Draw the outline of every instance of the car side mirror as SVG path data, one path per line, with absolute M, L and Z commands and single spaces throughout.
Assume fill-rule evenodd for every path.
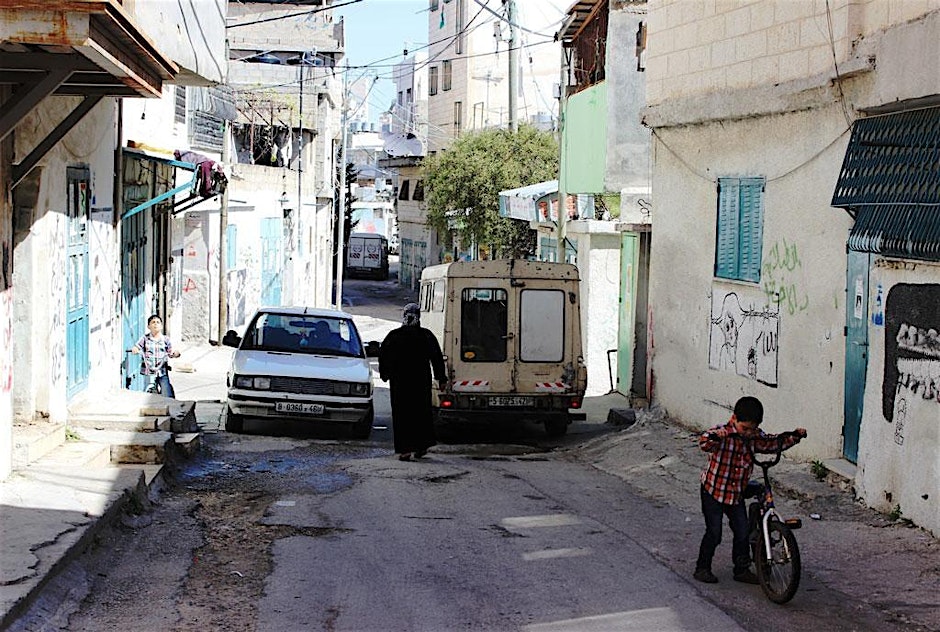
M 235 330 L 230 330 L 225 333 L 222 340 L 222 344 L 226 346 L 238 348 L 241 343 L 241 338 Z
M 377 341 L 370 341 L 365 344 L 366 357 L 378 357 L 380 353 L 381 343 Z

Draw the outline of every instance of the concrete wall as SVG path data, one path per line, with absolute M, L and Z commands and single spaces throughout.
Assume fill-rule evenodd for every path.
M 13 336 L 13 242 L 12 238 L 13 216 L 12 196 L 9 184 L 12 150 L 12 139 L 8 138 L 0 141 L 0 480 L 6 479 L 12 470 L 12 449 L 14 353 Z M 0 102 L 4 102 L 9 96 L 9 90 L 0 87 Z
M 940 485 L 940 366 L 940 344 L 936 333 L 940 328 L 940 264 L 877 258 L 870 275 L 869 350 L 863 418 L 860 431 L 857 480 L 858 492 L 870 505 L 887 512 L 899 507 L 904 516 L 940 535 L 940 503 L 937 496 Z M 917 335 L 910 331 L 911 325 L 918 329 Z
M 837 61 L 844 62 L 854 56 L 860 40 L 894 25 L 900 25 L 940 8 L 939 0 L 834 0 L 826 4 L 807 0 L 761 0 L 749 3 L 719 2 L 686 2 L 682 0 L 659 0 L 649 2 L 648 103 L 655 104 L 674 99 L 710 93 L 716 89 L 733 89 L 762 84 L 777 84 L 832 72 L 834 47 Z M 937 56 L 918 55 L 919 61 L 935 66 Z M 827 6 L 830 10 L 834 40 L 829 42 Z
M 800 458 L 841 457 L 844 391 L 846 238 L 852 221 L 848 214 L 829 206 L 849 138 L 848 127 L 867 108 L 903 108 L 940 94 L 940 55 L 929 55 L 940 40 L 940 4 L 933 0 L 917 3 L 883 1 L 830 3 L 834 40 L 829 44 L 826 7 L 812 2 L 760 2 L 745 4 L 650 2 L 649 105 L 643 117 L 653 128 L 654 192 L 651 291 L 654 396 L 674 415 L 701 427 L 727 418 L 728 408 L 741 394 L 754 394 L 764 400 L 768 430 L 778 430 L 803 425 L 810 435 L 793 453 Z M 895 342 L 884 327 L 873 325 L 859 449 L 857 488 L 862 499 L 876 507 L 900 509 L 919 524 L 935 530 L 940 527 L 932 491 L 937 489 L 937 409 L 916 386 L 911 397 L 897 389 Z M 714 278 L 717 177 L 750 175 L 766 177 L 761 277 L 759 283 L 733 283 Z M 940 283 L 937 265 L 879 263 L 872 272 L 871 301 L 877 300 L 879 283 L 883 302 L 902 284 L 915 287 L 908 295 L 930 297 Z M 753 347 L 753 361 L 729 362 Z M 832 44 L 840 61 L 838 79 L 832 63 Z M 897 313 L 920 298 L 903 298 Z M 922 327 L 936 328 L 934 314 Z
M 654 337 L 653 362 L 654 397 L 674 416 L 703 427 L 724 420 L 737 398 L 745 394 L 758 396 L 764 403 L 769 430 L 805 426 L 810 436 L 794 452 L 826 458 L 840 455 L 844 352 L 846 239 L 851 221 L 846 213 L 828 206 L 848 138 L 841 109 L 832 107 L 823 110 L 657 131 L 652 147 L 656 157 L 653 176 L 654 207 L 650 299 Z M 714 278 L 718 176 L 762 176 L 766 178 L 761 283 L 738 283 Z M 755 347 L 754 323 L 762 323 L 777 340 L 762 361 L 773 378 L 762 372 L 753 376 L 721 356 L 735 357 L 737 346 Z M 759 315 L 771 311 L 768 324 Z
M 133 3 L 132 11 L 136 24 L 162 52 L 181 67 L 181 75 L 176 82 L 186 85 L 210 85 L 224 82 L 227 72 L 228 59 L 226 43 L 226 26 L 227 0 L 202 0 L 197 3 L 157 2 L 142 0 Z
M 23 229 L 12 253 L 16 292 L 13 308 L 17 316 L 13 325 L 15 355 L 13 364 L 17 379 L 14 385 L 14 401 L 20 402 L 13 414 L 28 422 L 38 415 L 59 422 L 66 421 L 66 309 L 68 296 L 66 254 L 67 250 L 66 167 L 87 166 L 90 171 L 90 217 L 86 227 L 89 269 L 89 354 L 91 366 L 88 383 L 107 388 L 118 387 L 120 380 L 120 317 L 118 297 L 117 248 L 113 204 L 115 167 L 114 151 L 117 140 L 115 100 L 105 98 L 51 150 L 40 163 L 41 168 L 25 186 L 17 214 L 17 225 Z M 15 132 L 15 162 L 21 160 L 78 102 L 73 98 L 50 98 L 33 110 Z
M 617 348 L 619 319 L 618 313 L 620 290 L 620 232 L 615 229 L 614 223 L 591 220 L 568 222 L 567 231 L 569 238 L 576 238 L 578 249 L 577 263 L 581 280 L 581 301 L 583 354 L 588 371 L 588 385 L 586 395 L 592 396 L 605 394 L 611 390 L 610 370 L 616 382 L 616 356 L 612 357 L 609 370 L 607 350 Z

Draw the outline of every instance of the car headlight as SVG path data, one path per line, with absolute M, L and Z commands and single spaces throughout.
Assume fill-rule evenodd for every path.
M 238 388 L 262 390 L 270 390 L 271 382 L 270 377 L 235 376 L 235 386 Z
M 369 393 L 371 384 L 367 383 L 352 383 L 351 386 L 351 391 L 353 395 L 363 396 L 367 396 Z
M 350 392 L 350 384 L 347 382 L 334 382 L 333 387 L 333 391 L 335 395 L 348 395 Z

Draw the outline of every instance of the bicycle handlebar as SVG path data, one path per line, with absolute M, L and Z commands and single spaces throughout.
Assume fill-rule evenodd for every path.
M 771 467 L 779 463 L 783 451 L 782 444 L 785 439 L 792 436 L 801 437 L 799 433 L 792 431 L 785 431 L 776 435 L 777 449 L 774 453 L 766 453 L 774 455 L 772 459 L 765 460 L 761 460 L 756 456 L 763 453 L 752 453 L 752 457 L 755 463 L 761 466 Z M 721 441 L 722 437 L 709 431 L 705 436 L 712 441 Z

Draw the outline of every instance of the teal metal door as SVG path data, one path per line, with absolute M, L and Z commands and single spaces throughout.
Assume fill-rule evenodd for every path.
M 281 302 L 281 270 L 283 263 L 281 255 L 281 243 L 283 232 L 283 221 L 278 218 L 263 218 L 261 229 L 262 246 L 261 275 L 261 303 L 265 306 L 279 306 Z
M 629 397 L 633 383 L 633 368 L 635 352 L 636 294 L 637 278 L 636 274 L 639 255 L 639 235 L 631 233 L 623 233 L 621 239 L 621 251 L 618 344 L 617 352 L 616 383 L 613 389 Z
M 854 463 L 857 461 L 859 434 L 863 411 L 868 353 L 868 295 L 870 260 L 870 254 L 849 250 L 848 255 L 846 316 L 846 333 L 843 440 L 843 453 L 846 459 Z
M 90 368 L 89 347 L 89 321 L 88 298 L 89 294 L 88 227 L 90 216 L 90 174 L 87 167 L 67 167 L 68 238 L 67 259 L 66 360 L 66 397 L 70 397 L 87 386 Z
M 146 330 L 146 320 L 149 315 L 146 297 L 146 247 L 148 242 L 146 226 L 152 216 L 149 208 L 122 220 L 122 273 L 123 339 L 124 362 L 123 373 L 125 388 L 133 390 L 145 390 L 148 381 L 140 372 L 140 357 L 126 352 L 133 347 Z

